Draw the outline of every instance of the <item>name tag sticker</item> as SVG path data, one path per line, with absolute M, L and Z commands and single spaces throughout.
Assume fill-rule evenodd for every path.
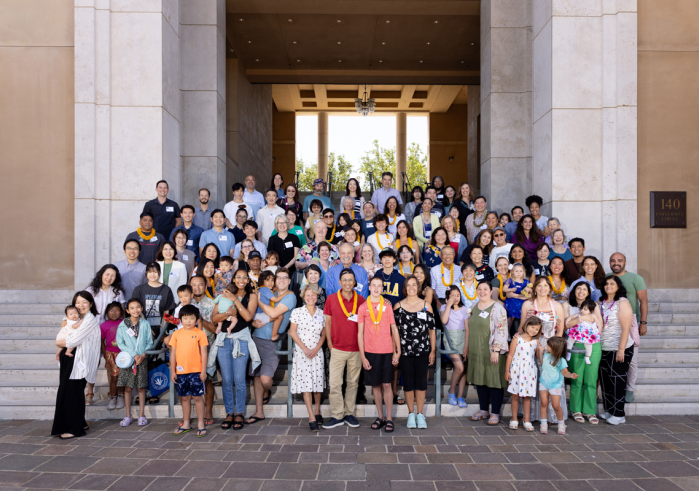
M 186 261 L 188 261 L 188 255 L 182 255 L 182 258 Z
M 425 320 L 427 319 L 426 313 L 421 311 L 422 312 L 418 312 L 417 315 L 418 319 Z
M 219 237 L 219 241 L 227 241 L 227 236 L 223 235 L 220 235 Z
M 372 229 L 374 228 L 374 224 L 372 223 L 367 223 L 366 226 L 366 228 L 372 228 Z
M 348 321 L 353 322 L 358 322 L 358 316 L 355 314 L 353 314 L 348 317 Z
M 135 336 L 135 332 L 132 328 L 128 328 L 126 332 L 130 337 L 134 337 Z
M 80 360 L 77 364 L 79 369 L 84 370 L 86 369 L 86 365 L 81 361 Z
M 359 291 L 363 288 L 363 284 L 356 283 L 358 284 L 355 286 L 355 290 Z
M 480 275 L 476 275 L 476 279 L 479 280 L 483 280 L 484 276 L 483 274 L 478 274 Z
M 191 239 L 187 241 L 187 246 L 193 246 L 193 240 Z
M 551 320 L 551 318 L 549 314 L 542 313 L 539 317 L 543 322 L 547 322 Z
M 179 277 L 179 273 L 177 272 L 171 271 L 170 274 L 171 277 Z
M 535 269 L 535 273 L 536 275 L 540 275 L 540 269 L 536 268 L 538 269 Z
M 174 212 L 174 207 L 166 207 L 166 212 Z
M 176 368 L 177 372 L 181 372 L 180 373 L 184 371 L 184 368 L 180 365 L 179 364 Z
M 487 311 L 482 311 L 479 315 L 480 317 L 485 319 L 486 318 L 490 315 L 489 314 Z
M 151 242 L 157 242 L 158 239 L 157 236 L 155 236 L 151 238 L 150 241 Z
M 289 241 L 290 242 L 285 242 L 284 244 L 286 248 L 291 248 L 293 247 L 293 243 Z

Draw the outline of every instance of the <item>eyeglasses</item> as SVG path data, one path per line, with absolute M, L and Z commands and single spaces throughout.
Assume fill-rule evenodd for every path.
M 245 245 L 241 247 L 244 249 L 251 249 L 254 247 L 250 245 Z
M 137 248 L 132 247 L 128 247 L 124 250 L 129 251 L 139 251 L 139 249 Z
M 330 218 L 330 219 L 334 218 L 334 215 L 326 215 L 322 218 Z
M 495 234 L 494 237 L 503 237 L 507 234 L 500 233 L 499 234 Z
M 287 281 L 291 279 L 287 276 L 277 276 L 276 279 L 279 280 L 287 280 Z

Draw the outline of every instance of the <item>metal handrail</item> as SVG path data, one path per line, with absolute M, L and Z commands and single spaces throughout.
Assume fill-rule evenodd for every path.
M 450 355 L 459 353 L 454 349 L 452 348 L 448 337 L 442 328 L 439 333 L 438 339 L 436 339 L 437 347 L 437 354 L 435 362 L 435 375 L 434 379 L 435 393 L 435 417 L 441 417 L 441 355 L 444 354 Z M 441 341 L 443 341 L 446 347 L 445 349 L 441 349 Z
M 369 172 L 368 174 L 368 178 L 370 186 L 370 194 L 373 198 L 374 190 L 374 177 L 373 172 Z
M 328 171 L 327 178 L 327 192 L 326 196 L 330 198 L 331 198 L 332 189 L 333 181 L 333 175 L 332 171 Z
M 294 173 L 294 177 L 292 181 L 292 184 L 296 185 L 298 188 L 299 176 L 300 178 L 300 173 L 301 172 L 297 171 Z
M 411 186 L 407 175 L 407 172 L 403 171 L 401 171 L 402 178 L 403 184 L 403 195 L 404 195 L 403 199 L 404 203 L 408 203 L 413 200 L 412 199 L 410 195 Z
M 160 326 L 161 326 L 160 332 L 153 345 L 155 349 L 145 351 L 145 355 L 158 355 L 164 353 L 170 349 L 166 346 L 158 347 L 161 344 L 167 330 L 168 323 L 164 322 L 164 316 L 161 316 Z M 174 409 L 176 394 L 172 380 L 171 378 L 169 381 L 169 418 L 174 418 Z
M 291 391 L 291 374 L 293 366 L 293 355 L 294 343 L 292 337 L 288 335 L 288 331 L 279 335 L 278 341 L 282 341 L 284 337 L 287 337 L 288 342 L 286 351 L 282 350 L 275 350 L 275 354 L 280 356 L 287 355 L 287 418 L 293 418 L 293 395 Z

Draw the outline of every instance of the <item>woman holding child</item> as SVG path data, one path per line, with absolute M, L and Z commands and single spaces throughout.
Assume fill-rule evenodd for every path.
M 84 392 L 87 382 L 95 384 L 100 357 L 100 348 L 101 332 L 97 318 L 98 314 L 92 295 L 86 291 L 80 291 L 73 296 L 72 307 L 76 308 L 80 317 L 79 324 L 75 332 L 66 339 L 56 340 L 56 346 L 63 349 L 60 354 L 60 379 L 56 400 L 56 406 L 51 435 L 59 435 L 59 439 L 71 439 L 77 437 L 84 436 L 89 428 L 85 419 L 85 405 Z M 66 356 L 66 348 L 76 348 L 72 356 Z

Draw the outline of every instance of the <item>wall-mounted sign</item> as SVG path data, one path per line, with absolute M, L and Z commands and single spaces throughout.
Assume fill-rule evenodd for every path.
M 687 228 L 687 204 L 686 200 L 687 192 L 650 192 L 650 228 Z

